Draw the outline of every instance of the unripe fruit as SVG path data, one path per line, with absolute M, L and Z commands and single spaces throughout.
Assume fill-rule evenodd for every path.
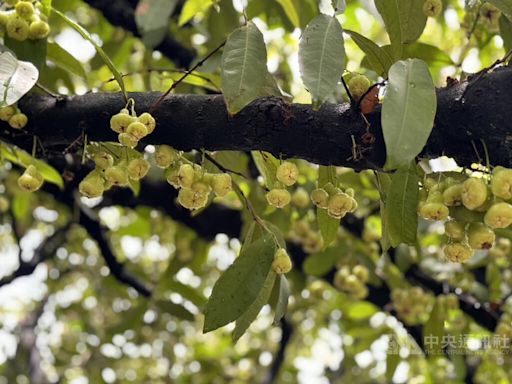
M 23 41 L 27 39 L 29 35 L 29 25 L 26 20 L 18 16 L 11 15 L 6 25 L 6 31 L 8 36 L 13 39 L 19 41 Z
M 425 0 L 424 4 L 423 5 L 423 11 L 426 16 L 431 17 L 437 17 L 441 12 L 443 7 L 442 0 Z
M 357 265 L 353 268 L 352 272 L 361 282 L 366 283 L 368 280 L 369 276 L 369 272 L 367 268 L 361 265 Z
M 314 205 L 320 208 L 325 209 L 328 207 L 329 195 L 325 189 L 319 188 L 314 190 L 311 193 L 311 199 Z
M 309 196 L 308 192 L 303 188 L 298 188 L 292 195 L 292 204 L 299 208 L 303 208 L 303 209 L 308 207 L 310 203 Z
M 358 99 L 365 94 L 370 87 L 371 84 L 369 79 L 365 76 L 363 75 L 357 74 L 350 79 L 348 83 L 348 87 L 352 96 L 356 99 Z
M 446 235 L 450 237 L 452 240 L 457 241 L 461 241 L 464 239 L 465 233 L 465 223 L 460 222 L 453 220 L 449 221 L 448 221 L 444 223 L 445 231 Z
M 20 1 L 16 4 L 15 9 L 16 13 L 21 17 L 22 17 L 26 19 L 30 18 L 34 13 L 35 11 L 34 7 L 32 3 L 27 1 Z
M 266 194 L 266 198 L 269 204 L 277 208 L 282 208 L 289 204 L 291 200 L 291 196 L 289 192 L 285 189 L 273 189 Z
M 2 31 L 5 27 L 7 23 L 9 18 L 9 14 L 0 11 L 0 31 Z
M 104 170 L 114 165 L 114 157 L 106 152 L 102 151 L 100 152 L 99 152 L 94 156 L 93 160 L 96 166 L 100 169 Z
M 195 209 L 199 209 L 207 205 L 208 199 L 208 194 L 204 194 L 196 192 L 189 188 L 183 188 L 179 190 L 178 198 L 178 202 L 184 207 L 191 210 Z
M 7 107 L 0 108 L 0 120 L 5 121 L 9 121 L 11 117 L 15 115 L 16 111 L 16 109 L 12 106 L 5 106 Z
M 494 231 L 488 227 L 481 223 L 471 223 L 468 229 L 467 235 L 468 241 L 469 246 L 473 249 L 489 249 L 493 246 L 496 237 Z
M 175 188 L 180 188 L 180 182 L 178 174 L 178 169 L 176 168 L 168 168 L 165 173 L 166 179 L 169 184 Z
M 498 8 L 491 4 L 487 2 L 485 2 L 480 9 L 480 15 L 491 23 L 496 23 L 499 19 L 501 15 L 501 11 Z
M 339 193 L 330 197 L 328 203 L 328 213 L 330 216 L 338 219 L 344 217 L 348 212 L 352 211 L 354 205 L 353 202 L 354 199 L 344 193 Z
M 22 175 L 18 179 L 18 185 L 21 189 L 25 191 L 32 192 L 37 191 L 42 185 L 44 181 L 42 176 L 36 168 L 32 164 L 26 168 L 26 169 Z
M 26 115 L 22 113 L 16 113 L 9 119 L 8 124 L 13 128 L 17 129 L 21 129 L 25 127 L 28 122 L 28 119 Z
M 0 196 L 0 213 L 4 213 L 8 210 L 10 205 L 8 200 L 3 196 Z
M 420 216 L 427 220 L 437 221 L 438 220 L 446 220 L 449 215 L 449 209 L 444 204 L 440 203 L 426 203 L 421 207 L 420 212 Z
M 102 196 L 105 189 L 104 180 L 97 174 L 91 173 L 82 180 L 79 185 L 79 192 L 84 196 L 90 198 L 94 198 Z
M 221 173 L 223 174 L 217 174 L 213 175 L 211 182 L 212 187 L 214 192 L 217 196 L 223 197 L 232 190 L 232 180 L 230 175 L 225 173 Z
M 179 183 L 182 188 L 190 188 L 193 183 L 195 178 L 195 174 L 194 169 L 190 164 L 182 164 L 179 169 L 178 174 Z
M 137 138 L 127 133 L 123 132 L 118 135 L 118 142 L 124 146 L 131 148 L 135 148 L 137 146 L 138 142 Z
M 487 190 L 487 186 L 482 179 L 473 178 L 469 178 L 463 183 L 462 200 L 463 205 L 468 209 L 473 210 L 477 208 L 486 202 L 488 194 Z
M 109 168 L 105 170 L 105 179 L 111 183 L 116 186 L 127 186 L 129 182 L 129 178 L 128 173 L 126 168 L 118 165 L 119 166 L 114 166 Z
M 15 6 L 19 0 L 5 0 L 5 3 L 10 6 Z
M 467 245 L 463 243 L 458 242 L 454 242 L 445 246 L 444 250 L 444 254 L 447 260 L 453 262 L 458 262 L 462 263 L 467 261 L 473 254 L 473 250 Z
M 137 159 L 133 159 L 128 163 L 127 170 L 129 177 L 134 180 L 139 180 L 146 176 L 150 168 L 150 166 L 149 162 L 142 158 L 135 158 Z
M 512 169 L 505 169 L 497 171 L 493 175 L 491 181 L 491 190 L 494 196 L 507 200 L 512 199 Z
M 299 173 L 297 166 L 293 163 L 289 162 L 284 162 L 277 167 L 276 175 L 277 179 L 286 186 L 290 186 L 296 183 Z
M 201 194 L 209 194 L 211 190 L 212 189 L 210 185 L 201 181 L 197 181 L 192 184 L 191 189 L 195 192 Z
M 463 189 L 464 189 L 462 184 L 457 184 L 447 187 L 443 192 L 443 201 L 445 205 L 450 206 L 458 206 L 462 205 L 462 195 Z
M 156 122 L 152 115 L 146 112 L 145 112 L 138 117 L 138 121 L 146 126 L 147 132 L 148 135 L 152 133 L 154 130 L 156 126 Z
M 148 134 L 148 131 L 145 125 L 137 121 L 132 123 L 126 128 L 126 133 L 130 134 L 138 140 L 142 139 L 144 137 Z
M 276 252 L 274 256 L 274 259 L 272 263 L 272 268 L 276 274 L 285 274 L 289 272 L 292 268 L 292 262 L 285 248 L 279 248 Z
M 486 225 L 493 229 L 504 228 L 509 227 L 512 223 L 512 205 L 504 202 L 500 202 L 492 205 L 486 213 L 484 217 L 484 221 Z
M 166 168 L 173 164 L 179 157 L 177 151 L 171 147 L 167 145 L 160 145 L 156 147 L 155 156 L 155 161 L 158 167 L 162 168 Z
M 130 124 L 136 121 L 136 118 L 125 113 L 119 113 L 117 114 L 112 116 L 110 121 L 110 125 L 111 129 L 118 133 L 122 133 L 126 131 L 126 130 Z

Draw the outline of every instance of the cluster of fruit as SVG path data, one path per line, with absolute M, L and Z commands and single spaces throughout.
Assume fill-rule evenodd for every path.
M 416 325 L 425 323 L 429 317 L 435 301 L 435 297 L 431 294 L 426 292 L 420 287 L 414 287 L 399 289 L 394 289 L 391 293 L 391 297 L 393 304 L 393 306 L 399 318 L 403 320 L 406 325 Z
M 512 206 L 509 202 L 512 198 L 512 170 L 501 167 L 495 167 L 488 183 L 485 178 L 469 177 L 464 180 L 448 177 L 442 182 L 429 178 L 424 181 L 420 196 L 418 208 L 419 215 L 424 219 L 445 221 L 445 232 L 449 238 L 449 244 L 443 249 L 447 260 L 455 262 L 464 262 L 472 256 L 474 250 L 489 249 L 494 245 L 496 236 L 493 230 L 509 227 L 512 223 Z
M 278 248 L 274 254 L 274 258 L 272 263 L 272 267 L 273 271 L 277 274 L 285 274 L 289 272 L 292 268 L 292 261 L 285 248 Z
M 302 248 L 305 252 L 310 254 L 314 253 L 319 252 L 323 249 L 324 244 L 323 239 L 319 231 L 312 228 L 308 220 L 302 219 L 303 220 L 298 220 L 293 223 L 290 230 L 289 236 L 288 236 L 291 241 L 301 244 Z M 309 203 L 309 196 L 308 201 Z
M 41 11 L 42 6 L 39 1 L 17 0 L 6 0 L 7 4 L 15 9 L 5 12 L 0 12 L 0 32 L 6 33 L 8 37 L 18 41 L 45 39 L 49 35 L 50 29 L 46 16 Z
M 132 158 L 127 157 L 123 159 L 114 158 L 112 154 L 102 150 L 97 153 L 92 157 L 95 164 L 95 169 L 88 174 L 79 184 L 79 190 L 82 195 L 90 198 L 99 197 L 107 190 L 113 186 L 124 187 L 129 185 L 130 180 L 140 180 L 147 174 L 150 168 L 149 162 L 140 156 Z
M 123 108 L 120 112 L 112 116 L 110 123 L 110 128 L 118 134 L 118 141 L 123 145 L 130 148 L 135 148 L 140 140 L 153 132 L 156 126 L 156 122 L 154 118 L 151 114 L 146 112 L 137 117 L 134 109 L 130 112 L 127 108 Z
M 367 268 L 361 265 L 356 265 L 351 268 L 350 266 L 344 265 L 337 272 L 334 279 L 334 285 L 339 289 L 349 294 L 356 299 L 364 299 L 368 294 L 368 289 L 366 285 L 369 277 L 369 272 Z
M 351 188 L 347 188 L 344 192 L 341 188 L 335 187 L 332 183 L 328 183 L 322 187 L 324 188 L 317 188 L 311 192 L 311 199 L 314 205 L 321 209 L 327 209 L 328 215 L 334 218 L 339 219 L 343 218 L 346 214 L 354 212 L 358 206 L 357 202 L 354 198 L 354 190 Z
M 12 106 L 7 106 L 0 108 L 0 120 L 7 122 L 12 128 L 17 129 L 21 129 L 25 127 L 28 122 L 28 119 L 26 115 L 22 113 L 20 109 L 15 105 L 10 105 Z
M 269 204 L 277 208 L 283 208 L 291 202 L 292 198 L 291 193 L 285 188 L 294 185 L 297 181 L 299 174 L 298 167 L 294 163 L 286 161 L 280 164 L 277 168 L 276 173 L 276 177 L 278 181 L 270 191 L 266 194 L 266 198 Z
M 192 210 L 200 209 L 206 206 L 212 191 L 216 196 L 223 197 L 232 190 L 232 180 L 230 175 L 225 173 L 219 173 L 215 174 L 205 171 L 200 165 L 191 163 L 186 160 L 175 150 L 168 146 L 164 145 L 156 148 L 155 159 L 159 167 L 166 168 L 166 176 L 167 182 L 175 188 L 179 189 L 178 202 L 185 208 Z

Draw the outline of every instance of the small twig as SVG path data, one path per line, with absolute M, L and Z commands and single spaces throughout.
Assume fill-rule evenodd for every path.
M 241 177 L 247 180 L 247 177 L 243 174 L 237 171 L 232 170 L 226 167 L 225 167 L 221 164 L 214 158 L 210 155 L 204 151 L 201 151 L 204 158 L 211 162 L 212 163 L 220 170 L 225 173 L 230 173 Z
M 64 99 L 64 96 L 62 95 L 56 94 L 51 91 L 47 88 L 39 83 L 36 83 L 35 86 L 36 87 L 41 90 L 45 93 L 59 101 Z
M 356 105 L 356 102 L 351 93 L 343 77 L 341 77 L 341 81 L 347 94 L 349 98 L 351 106 L 352 105 Z
M 169 89 L 150 107 L 149 112 L 154 113 L 160 106 L 170 93 L 188 76 L 198 68 L 203 65 L 206 61 L 221 49 L 226 43 L 226 41 L 224 41 L 196 64 L 191 68 L 184 73 L 177 81 L 173 83 Z

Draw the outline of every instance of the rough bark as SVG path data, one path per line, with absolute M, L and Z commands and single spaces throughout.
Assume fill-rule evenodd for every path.
M 144 140 L 144 144 L 168 144 L 180 150 L 200 149 L 211 150 L 261 150 L 270 152 L 277 156 L 301 158 L 315 163 L 345 166 L 360 169 L 381 167 L 385 159 L 385 148 L 382 136 L 379 107 L 366 117 L 370 123 L 369 131 L 376 139 L 371 145 L 363 143 L 366 126 L 361 114 L 348 104 L 326 104 L 317 112 L 308 105 L 288 104 L 277 98 L 264 98 L 256 100 L 235 116 L 228 116 L 222 96 L 200 95 L 171 95 L 155 113 L 158 124 L 157 129 Z M 484 141 L 492 164 L 512 166 L 511 142 L 512 138 L 512 110 L 508 101 L 512 98 L 512 67 L 504 67 L 449 87 L 438 90 L 438 109 L 434 128 L 422 155 L 431 157 L 443 155 L 454 157 L 460 165 L 468 165 L 484 158 Z M 14 131 L 4 123 L 0 123 L 0 139 L 31 150 L 33 142 L 33 135 L 37 135 L 49 156 L 62 156 L 62 151 L 84 133 L 93 141 L 117 140 L 116 134 L 109 129 L 109 118 L 125 106 L 121 94 L 89 93 L 84 95 L 68 97 L 61 100 L 45 95 L 32 95 L 24 98 L 19 105 L 29 117 L 29 124 L 24 132 Z M 155 93 L 133 93 L 138 112 L 147 111 L 161 94 Z M 362 158 L 354 160 L 354 149 Z

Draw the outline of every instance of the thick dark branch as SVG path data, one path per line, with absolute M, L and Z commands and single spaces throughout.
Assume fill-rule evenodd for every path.
M 134 13 L 134 7 L 128 2 L 124 0 L 112 0 L 108 1 L 102 0 L 84 0 L 86 3 L 102 12 L 106 19 L 112 24 L 123 28 L 129 31 L 139 38 L 141 36 L 136 25 Z M 195 56 L 195 51 L 185 47 L 170 36 L 166 36 L 162 42 L 154 48 L 174 62 L 180 67 L 188 68 Z
M 81 209 L 79 224 L 85 228 L 91 238 L 92 239 L 97 242 L 104 260 L 113 276 L 120 282 L 131 287 L 144 297 L 151 297 L 152 292 L 134 277 L 125 270 L 125 266 L 118 261 L 110 246 L 109 241 L 99 221 L 92 217 L 85 209 Z
M 182 150 L 200 149 L 211 150 L 265 150 L 278 156 L 302 158 L 316 163 L 348 166 L 356 169 L 375 168 L 383 165 L 385 158 L 385 148 L 382 137 L 379 108 L 366 117 L 371 124 L 370 131 L 377 140 L 372 144 L 362 144 L 362 137 L 367 130 L 362 116 L 347 104 L 339 105 L 329 104 L 314 112 L 309 105 L 287 104 L 276 98 L 258 99 L 232 118 L 227 113 L 222 96 L 186 95 L 172 95 L 156 113 L 158 128 L 146 138 L 145 143 L 165 143 Z M 464 82 L 438 91 L 438 110 L 433 131 L 423 154 L 430 156 L 448 155 L 453 157 L 462 165 L 469 165 L 477 159 L 475 146 L 483 159 L 484 152 L 481 140 L 485 142 L 492 164 L 512 166 L 512 158 L 510 145 L 512 130 L 512 110 L 509 105 L 512 94 L 512 68 L 507 67 L 479 77 L 460 99 L 468 83 Z M 29 151 L 32 145 L 32 134 L 36 134 L 50 153 L 60 153 L 85 131 L 90 141 L 116 141 L 117 135 L 109 129 L 109 118 L 125 106 L 120 94 L 97 93 L 71 97 L 60 102 L 49 96 L 34 95 L 26 98 L 20 103 L 21 108 L 29 117 L 28 135 L 12 130 L 5 124 L 0 124 L 0 139 L 17 144 Z M 145 111 L 159 98 L 159 93 L 133 93 L 138 111 Z M 359 160 L 354 160 L 354 154 L 364 156 Z

